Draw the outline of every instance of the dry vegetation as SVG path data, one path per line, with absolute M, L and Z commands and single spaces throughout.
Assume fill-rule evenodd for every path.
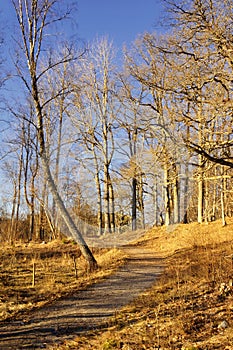
M 105 249 L 95 248 L 94 253 L 98 263 L 99 267 L 98 271 L 90 275 L 86 275 L 86 264 L 77 246 L 74 242 L 67 240 L 56 241 L 46 244 L 33 243 L 27 244 L 18 244 L 14 246 L 2 246 L 0 249 L 1 258 L 0 267 L 0 321 L 15 317 L 19 311 L 29 311 L 34 308 L 39 307 L 71 292 L 85 288 L 89 284 L 94 283 L 98 280 L 104 278 L 113 272 L 124 260 L 124 256 L 121 251 L 114 249 Z
M 143 246 L 153 246 L 157 254 L 166 258 L 167 266 L 164 274 L 152 289 L 146 292 L 130 305 L 121 311 L 110 321 L 107 329 L 85 334 L 59 348 L 60 350 L 89 349 L 103 350 L 118 349 L 129 350 L 172 349 L 176 350 L 215 349 L 228 350 L 233 349 L 233 289 L 232 285 L 233 269 L 233 220 L 228 219 L 228 226 L 222 227 L 220 222 L 200 225 L 195 223 L 187 225 L 181 225 L 171 228 L 169 233 L 165 228 L 151 230 L 137 243 Z

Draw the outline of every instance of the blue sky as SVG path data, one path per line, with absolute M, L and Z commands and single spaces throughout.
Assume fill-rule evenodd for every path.
M 80 37 L 87 40 L 91 40 L 98 36 L 108 35 L 109 39 L 113 41 L 116 46 L 120 47 L 124 44 L 128 44 L 135 39 L 137 35 L 146 31 L 153 31 L 158 24 L 159 19 L 161 15 L 162 7 L 160 0 L 91 0 L 78 0 L 78 32 Z
M 86 41 L 91 41 L 97 37 L 103 36 L 107 35 L 119 49 L 124 44 L 128 45 L 135 39 L 137 35 L 145 32 L 146 31 L 153 31 L 158 25 L 162 10 L 161 0 L 80 0 L 76 0 L 78 11 L 76 20 L 78 27 L 77 26 L 78 36 Z M 8 33 L 7 27 L 14 15 L 12 7 L 11 0 L 0 0 L 0 10 L 3 16 L 3 25 Z M 67 0 L 63 0 L 65 4 Z

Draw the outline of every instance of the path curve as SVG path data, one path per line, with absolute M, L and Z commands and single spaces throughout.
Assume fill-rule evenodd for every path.
M 107 324 L 109 317 L 113 316 L 116 311 L 129 303 L 145 290 L 150 288 L 157 278 L 162 272 L 164 263 L 162 258 L 156 257 L 154 251 L 147 249 L 133 246 L 124 248 L 129 257 L 124 265 L 115 273 L 103 281 L 95 284 L 82 291 L 76 292 L 71 296 L 62 298 L 44 307 L 35 310 L 28 314 L 21 315 L 18 319 L 0 323 L 0 350 L 41 349 L 53 344 L 60 344 L 65 340 L 74 338 L 77 334 L 102 327 Z

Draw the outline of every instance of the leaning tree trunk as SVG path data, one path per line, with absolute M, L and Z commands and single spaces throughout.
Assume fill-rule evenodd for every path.
M 46 153 L 46 149 L 45 145 L 44 136 L 43 120 L 42 109 L 39 100 L 36 81 L 36 76 L 32 81 L 32 95 L 37 115 L 38 125 L 37 127 L 38 131 L 38 136 L 40 148 L 40 156 L 44 173 L 48 184 L 49 189 L 64 221 L 68 228 L 70 233 L 73 238 L 79 245 L 80 250 L 82 254 L 86 260 L 88 264 L 88 270 L 91 271 L 97 269 L 97 263 L 92 253 L 83 238 L 80 232 L 77 228 L 75 224 L 67 210 L 61 197 L 58 191 L 54 181 L 50 170 L 49 163 Z
M 45 174 L 49 189 L 52 195 L 63 219 L 68 228 L 70 233 L 73 238 L 79 245 L 80 250 L 82 254 L 86 260 L 88 264 L 88 270 L 91 271 L 95 270 L 97 267 L 97 263 L 90 250 L 76 226 L 74 222 L 68 212 L 58 192 L 52 177 L 49 166 L 48 161 L 45 154 L 41 153 L 41 158 L 43 170 Z

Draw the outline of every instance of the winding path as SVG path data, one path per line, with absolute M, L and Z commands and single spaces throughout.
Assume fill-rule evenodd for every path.
M 12 350 L 27 349 L 38 349 L 45 348 L 50 345 L 62 343 L 65 340 L 74 338 L 79 333 L 106 326 L 109 318 L 114 315 L 117 310 L 126 305 L 151 286 L 162 272 L 164 263 L 162 258 L 156 257 L 154 252 L 148 249 L 137 247 L 129 246 L 124 248 L 129 257 L 124 265 L 114 274 L 103 281 L 95 284 L 83 291 L 77 292 L 71 296 L 62 298 L 57 301 L 39 309 L 35 310 L 29 314 L 25 314 L 21 316 L 16 320 L 0 323 L 0 350 L 10 349 Z

